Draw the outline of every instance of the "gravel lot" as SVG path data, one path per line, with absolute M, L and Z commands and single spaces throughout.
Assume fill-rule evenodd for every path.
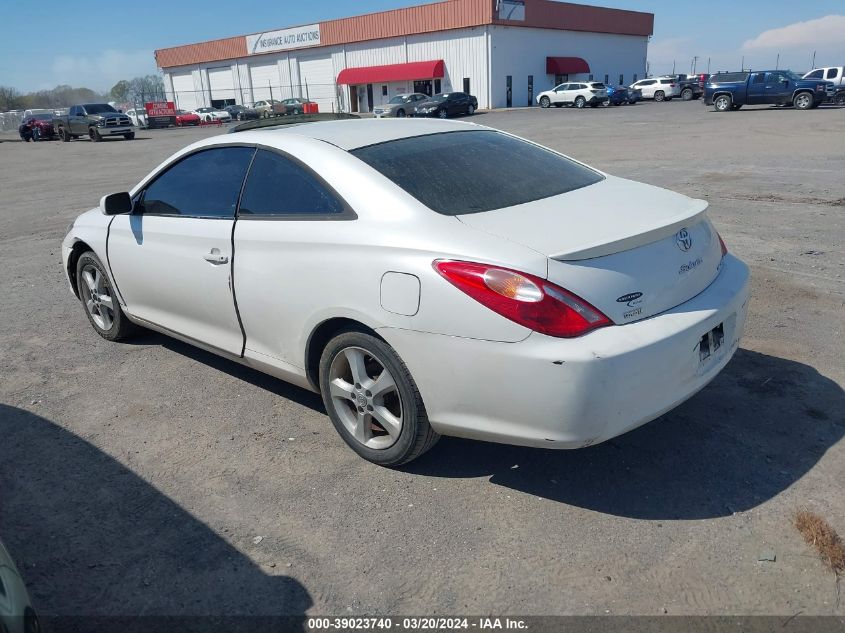
M 805 507 L 818 512 L 845 535 L 845 246 L 845 109 L 749 108 L 719 115 L 694 101 L 584 111 L 524 109 L 476 115 L 472 120 L 532 138 L 609 172 L 708 199 L 713 218 L 730 249 L 752 266 L 753 294 L 746 337 L 734 360 L 710 387 L 670 414 L 612 442 L 574 452 L 554 452 L 448 439 L 404 470 L 384 470 L 359 459 L 336 435 L 317 396 L 153 333 L 127 344 L 111 344 L 97 337 L 63 281 L 59 245 L 68 223 L 106 193 L 127 189 L 172 152 L 197 139 L 222 132 L 217 128 L 141 132 L 136 142 L 0 143 L 0 241 L 4 271 L 0 281 L 0 536 L 19 563 L 37 607 L 44 614 L 685 614 L 845 614 L 835 581 L 791 525 L 792 513 Z M 768 550 L 777 560 L 757 561 Z

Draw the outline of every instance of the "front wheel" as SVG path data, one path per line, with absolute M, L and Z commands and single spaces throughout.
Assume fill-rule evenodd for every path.
M 662 91 L 656 91 L 654 95 L 654 100 L 658 102 L 661 102 L 665 100 L 665 93 Z
M 793 104 L 796 109 L 802 110 L 806 110 L 811 108 L 813 104 L 813 99 L 811 95 L 806 92 L 802 92 L 794 97 Z
M 838 106 L 845 106 L 845 92 L 840 92 L 835 95 L 834 100 L 834 104 Z
M 470 116 L 474 114 L 475 110 L 474 106 L 471 104 L 470 103 L 467 109 L 467 115 L 471 115 Z
M 442 119 L 444 119 L 448 118 L 448 113 L 446 109 L 442 109 L 438 111 L 437 116 Z
M 732 106 L 732 100 L 730 96 L 726 95 L 718 95 L 714 100 L 714 109 L 718 112 L 726 112 L 730 110 Z
M 399 109 L 396 114 L 397 118 L 404 118 L 406 117 L 406 113 L 404 109 Z
M 574 103 L 575 107 L 581 109 L 585 107 L 586 103 L 586 99 L 582 96 L 577 96 Z
M 420 393 L 406 366 L 391 346 L 375 336 L 356 331 L 347 331 L 341 333 L 330 341 L 322 353 L 319 369 L 320 388 L 325 407 L 334 426 L 344 441 L 364 459 L 383 466 L 396 466 L 412 461 L 430 449 L 440 437 L 430 426 Z
M 549 97 L 545 96 L 542 96 L 540 100 L 540 104 L 541 108 L 549 108 L 551 104 Z
M 136 328 L 126 317 L 111 286 L 109 279 L 102 264 L 96 255 L 90 250 L 81 255 L 77 263 L 76 272 L 76 278 L 80 299 L 85 309 L 89 321 L 97 333 L 106 340 L 113 341 L 123 340 L 132 334 Z
M 91 127 L 88 132 L 90 138 L 92 142 L 100 142 L 103 138 L 95 127 Z

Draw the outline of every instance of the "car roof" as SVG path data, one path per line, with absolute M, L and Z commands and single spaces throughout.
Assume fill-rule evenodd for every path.
M 284 139 L 290 135 L 302 136 L 326 142 L 348 151 L 362 147 L 395 140 L 438 133 L 484 129 L 488 128 L 471 123 L 434 119 L 407 119 L 366 119 L 329 121 L 286 125 L 278 128 L 242 132 L 266 144 L 284 149 Z M 220 142 L 229 142 L 232 140 L 223 135 Z

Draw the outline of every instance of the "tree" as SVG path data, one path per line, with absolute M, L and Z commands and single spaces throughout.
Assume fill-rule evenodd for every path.
M 4 111 L 21 109 L 25 107 L 26 103 L 25 97 L 18 92 L 15 88 L 3 86 L 0 86 L 0 111 Z
M 110 89 L 110 96 L 114 101 L 121 102 L 128 100 L 130 89 L 130 82 L 126 80 L 120 80 Z
M 160 75 L 149 75 L 141 77 L 136 77 L 129 81 L 128 99 L 138 103 L 144 103 L 149 101 L 164 100 L 164 84 Z

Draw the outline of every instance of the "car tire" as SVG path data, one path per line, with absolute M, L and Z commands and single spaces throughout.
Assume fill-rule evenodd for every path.
M 834 104 L 838 106 L 845 106 L 845 92 L 840 92 L 835 95 L 833 99 Z
M 726 112 L 732 110 L 732 98 L 728 95 L 719 95 L 714 99 L 713 104 L 714 109 L 718 112 Z
M 471 104 L 469 104 L 467 108 L 467 115 L 471 116 L 474 114 L 475 110 L 474 106 Z
M 438 119 L 439 118 L 444 119 L 448 118 L 448 113 L 446 109 L 442 109 L 437 112 Z
M 97 256 L 91 251 L 87 251 L 80 256 L 76 266 L 76 278 L 79 297 L 89 321 L 96 332 L 105 339 L 111 341 L 118 341 L 126 339 L 136 331 L 137 327 L 126 317 L 112 288 L 111 283 L 104 267 Z
M 134 140 L 135 138 L 135 133 L 133 132 L 128 133 L 124 134 L 124 139 L 128 141 Z
M 542 96 L 544 97 L 541 97 L 539 103 L 541 108 L 549 108 L 551 104 L 550 98 L 546 96 Z
M 586 103 L 586 99 L 582 96 L 579 95 L 575 100 L 574 103 L 575 107 L 581 109 L 585 107 Z
M 342 331 L 329 342 L 322 353 L 319 368 L 320 389 L 325 407 L 334 426 L 344 441 L 359 455 L 370 462 L 383 466 L 392 467 L 407 463 L 417 458 L 434 446 L 439 436 L 430 426 L 421 395 L 407 367 L 392 347 L 375 336 L 354 330 Z M 381 393 L 373 387 L 382 384 L 384 389 Z
M 656 91 L 654 94 L 654 101 L 659 102 L 663 102 L 665 99 L 665 93 L 662 91 Z
M 59 128 L 59 136 L 62 142 L 68 142 L 72 139 L 71 138 L 70 134 L 67 132 L 65 128 Z
M 89 127 L 88 133 L 89 137 L 92 142 L 100 142 L 103 138 L 95 127 Z
M 399 118 L 404 118 L 406 117 L 406 113 L 404 109 L 399 109 L 396 114 L 396 117 Z
M 793 101 L 793 105 L 796 109 L 801 110 L 806 110 L 811 109 L 813 102 L 813 97 L 810 93 L 806 92 L 802 92 L 795 95 Z
M 690 88 L 685 88 L 681 93 L 681 97 L 683 101 L 688 101 L 693 99 L 693 90 Z

